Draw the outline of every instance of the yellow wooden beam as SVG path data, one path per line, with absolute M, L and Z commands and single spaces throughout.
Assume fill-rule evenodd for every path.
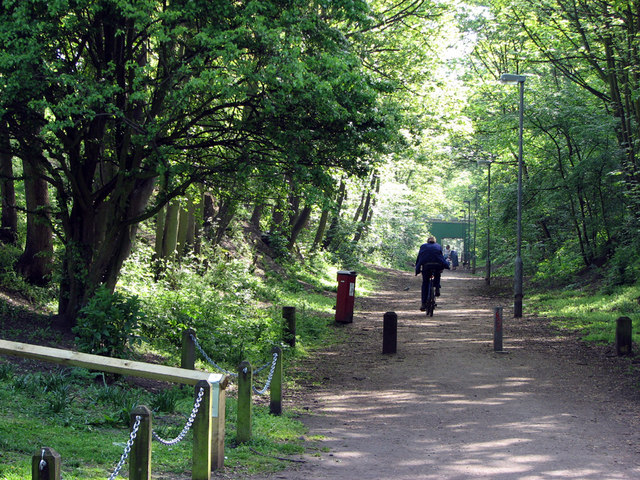
M 207 381 L 212 384 L 219 383 L 221 389 L 225 389 L 229 378 L 225 375 L 141 362 L 120 359 L 54 348 L 16 342 L 0 340 L 0 353 L 69 366 L 80 367 L 124 375 L 140 377 L 182 384 L 195 385 L 200 381 Z

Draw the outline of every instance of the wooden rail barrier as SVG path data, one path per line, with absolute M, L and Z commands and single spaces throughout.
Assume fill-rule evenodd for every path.
M 0 353 L 13 356 L 77 367 L 168 382 L 206 387 L 205 397 L 192 428 L 194 437 L 192 480 L 211 480 L 211 469 L 223 467 L 224 457 L 225 398 L 224 392 L 229 378 L 225 375 L 121 359 L 3 340 L 0 340 Z

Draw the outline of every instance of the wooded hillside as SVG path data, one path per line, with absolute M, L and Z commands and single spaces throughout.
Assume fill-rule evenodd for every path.
M 467 222 L 466 239 L 451 239 L 480 268 L 488 255 L 498 274 L 510 275 L 515 254 L 518 153 L 518 88 L 498 83 L 503 73 L 524 75 L 523 182 L 523 259 L 526 278 L 541 282 L 572 282 L 582 273 L 604 277 L 609 285 L 637 282 L 640 271 L 640 173 L 638 157 L 640 104 L 639 11 L 637 1 L 498 1 L 358 0 L 346 2 L 210 1 L 28 0 L 2 2 L 0 9 L 0 183 L 2 199 L 1 234 L 4 276 L 55 287 L 60 320 L 71 329 L 79 312 L 102 288 L 114 292 L 126 260 L 142 246 L 153 245 L 157 274 L 185 256 L 202 253 L 237 234 L 241 225 L 259 233 L 270 256 L 302 261 L 321 251 L 337 265 L 349 267 L 362 260 L 403 267 L 411 264 L 434 219 Z

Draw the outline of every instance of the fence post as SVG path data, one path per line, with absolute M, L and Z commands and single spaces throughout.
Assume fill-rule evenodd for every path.
M 619 317 L 617 321 L 615 339 L 617 355 L 619 356 L 624 355 L 632 355 L 632 320 L 628 317 Z
M 277 354 L 276 362 L 270 386 L 270 413 L 274 415 L 280 415 L 282 412 L 282 375 L 283 371 L 282 358 L 282 349 L 276 346 L 272 347 L 272 355 Z
M 182 338 L 181 363 L 181 368 L 193 370 L 195 369 L 196 350 L 195 343 L 191 335 L 195 336 L 195 331 L 192 329 L 188 329 L 182 332 Z
M 237 440 L 240 444 L 251 440 L 252 428 L 252 368 L 249 362 L 243 361 L 238 368 L 238 384 L 237 417 Z
M 32 457 L 32 480 L 61 480 L 61 457 L 56 451 L 48 447 L 43 447 L 34 453 Z
M 212 399 L 212 439 L 211 448 L 212 470 L 218 469 L 224 467 L 225 449 L 225 391 L 227 379 L 226 379 L 221 383 L 217 383 L 213 385 L 211 397 Z
M 292 347 L 295 347 L 296 341 L 296 308 L 291 306 L 286 306 L 282 308 L 282 314 L 285 321 L 283 332 L 283 341 Z
M 397 349 L 397 314 L 394 312 L 386 312 L 383 317 L 383 354 L 387 354 L 396 353 Z
M 197 396 L 201 388 L 204 389 L 204 394 L 192 427 L 193 431 L 193 448 L 192 471 L 192 480 L 211 480 L 212 460 L 211 462 L 212 436 L 212 394 L 213 388 L 210 382 L 202 380 L 197 383 L 195 387 L 195 395 Z
M 503 350 L 503 307 L 494 307 L 494 351 L 499 352 Z
M 141 418 L 137 434 L 129 455 L 129 480 L 150 480 L 151 476 L 152 428 L 152 414 L 150 409 L 143 405 L 136 407 L 130 414 L 132 427 L 135 422 L 136 416 L 140 416 Z

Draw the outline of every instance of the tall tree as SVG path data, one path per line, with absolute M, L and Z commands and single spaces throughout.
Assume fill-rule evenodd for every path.
M 8 128 L 5 121 L 0 120 L 0 185 L 1 207 L 2 208 L 0 222 L 0 242 L 14 244 L 18 241 L 17 224 L 18 215 L 17 214 L 15 192 L 13 168 L 13 159 Z
M 30 283 L 42 286 L 50 282 L 53 268 L 53 234 L 50 213 L 51 208 L 49 199 L 48 184 L 44 178 L 43 165 L 43 152 L 35 145 L 23 145 L 22 153 L 27 217 L 27 231 L 24 251 L 16 263 L 16 271 L 24 277 Z
M 59 307 L 60 317 L 70 327 L 78 310 L 101 284 L 114 288 L 122 263 L 131 249 L 138 222 L 156 214 L 172 197 L 182 195 L 190 184 L 200 180 L 222 186 L 250 177 L 258 168 L 289 170 L 294 164 L 335 166 L 356 174 L 368 170 L 370 153 L 381 148 L 388 137 L 390 116 L 381 111 L 378 95 L 385 87 L 363 71 L 361 59 L 344 33 L 366 27 L 372 21 L 365 1 L 333 4 L 318 10 L 314 2 L 295 0 L 284 5 L 275 1 L 241 3 L 222 0 L 211 2 L 122 2 L 117 0 L 65 2 L 32 1 L 4 3 L 0 9 L 0 106 L 10 124 L 26 116 L 42 127 L 37 136 L 48 156 L 41 165 L 57 197 L 55 217 L 65 249 Z M 155 196 L 156 181 L 161 177 L 166 187 Z

